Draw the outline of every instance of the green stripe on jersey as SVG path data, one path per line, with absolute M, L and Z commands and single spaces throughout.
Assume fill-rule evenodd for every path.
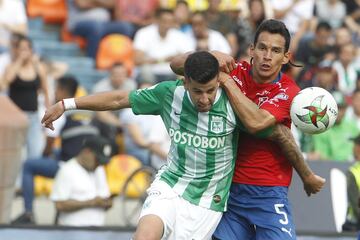
M 167 82 L 161 83 L 152 88 L 130 93 L 130 102 L 134 112 L 140 114 L 160 114 L 168 131 L 171 141 L 171 145 L 168 157 L 168 163 L 159 173 L 158 177 L 163 181 L 170 185 L 176 193 L 188 201 L 194 204 L 217 211 L 224 211 L 226 207 L 235 161 L 239 129 L 238 128 L 238 122 L 232 109 L 225 92 L 219 89 L 217 94 L 216 101 L 209 112 L 199 113 L 192 104 L 189 96 L 181 82 Z

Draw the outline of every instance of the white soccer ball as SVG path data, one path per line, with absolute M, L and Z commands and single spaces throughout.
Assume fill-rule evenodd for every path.
M 338 113 L 338 107 L 336 102 L 333 96 L 329 92 L 322 88 L 318 87 L 310 87 L 302 90 L 295 96 L 292 102 L 290 112 L 291 117 L 292 121 L 297 128 L 301 131 L 305 133 L 313 134 L 317 134 L 321 133 L 325 131 L 333 126 L 336 120 Z

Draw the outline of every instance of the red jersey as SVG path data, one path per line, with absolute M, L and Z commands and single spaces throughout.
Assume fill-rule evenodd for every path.
M 289 186 L 292 178 L 292 166 L 282 153 L 279 145 L 269 140 L 257 138 L 249 134 L 245 133 L 240 135 L 238 148 L 238 152 L 234 175 L 233 182 L 245 184 L 267 186 Z M 230 74 L 241 90 L 246 96 L 258 105 L 260 109 L 265 109 L 275 117 L 277 122 L 285 125 L 290 128 L 291 123 L 290 114 L 290 108 L 292 100 L 300 90 L 296 84 L 291 78 L 284 74 L 280 73 L 277 79 L 270 83 L 262 84 L 257 83 L 253 80 L 250 63 L 244 62 L 239 62 L 236 69 Z

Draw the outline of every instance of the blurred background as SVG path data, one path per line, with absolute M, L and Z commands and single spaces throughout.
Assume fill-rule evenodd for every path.
M 334 127 L 320 135 L 306 135 L 293 128 L 293 133 L 306 159 L 317 174 L 327 178 L 326 186 L 322 192 L 309 198 L 305 194 L 298 176 L 294 174 L 290 195 L 299 239 L 355 239 L 360 228 L 360 139 L 356 139 L 360 131 L 360 0 L 350 0 L 175 0 L 0 0 L 0 206 L 0 239 L 20 239 L 33 236 L 39 239 L 80 239 L 85 237 L 89 239 L 128 239 L 134 228 L 144 197 L 144 192 L 156 171 L 165 162 L 169 139 L 160 119 L 153 116 L 136 116 L 129 110 L 96 113 L 83 111 L 71 112 L 56 124 L 57 131 L 46 131 L 39 122 L 47 107 L 63 98 L 78 96 L 118 89 L 131 90 L 150 86 L 159 82 L 178 78 L 170 70 L 169 63 L 175 55 L 196 50 L 218 50 L 229 54 L 239 61 L 249 61 L 248 50 L 257 27 L 264 19 L 274 18 L 285 22 L 292 36 L 292 42 L 290 48 L 292 61 L 302 67 L 284 66 L 283 71 L 292 76 L 301 88 L 317 86 L 332 92 L 339 106 L 339 116 Z M 58 221 L 61 214 L 52 199 L 54 178 L 60 166 L 79 153 L 82 138 L 91 134 L 103 136 L 111 142 L 114 154 L 109 163 L 104 167 L 110 205 L 103 208 L 104 221 L 96 227 L 90 227 L 91 223 L 63 225 Z

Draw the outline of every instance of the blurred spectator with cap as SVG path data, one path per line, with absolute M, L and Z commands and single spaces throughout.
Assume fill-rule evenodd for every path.
M 347 104 L 344 95 L 340 92 L 333 92 L 332 94 L 335 99 L 338 106 L 338 116 L 333 127 L 329 129 L 325 132 L 317 135 L 312 135 L 314 146 L 314 150 L 306 155 L 309 160 L 323 160 L 344 161 L 348 161 L 352 159 L 353 142 L 348 139 L 356 136 L 360 132 L 356 125 L 355 121 L 348 120 L 344 118 L 347 108 Z
M 105 216 L 106 210 L 112 206 L 112 201 L 103 166 L 109 162 L 112 154 L 112 150 L 111 146 L 107 140 L 99 136 L 91 136 L 85 139 L 79 154 L 64 164 L 60 169 L 55 178 L 54 184 L 51 195 L 51 199 L 55 202 L 56 209 L 58 212 L 58 225 L 79 226 L 102 226 L 105 222 Z
M 345 224 L 344 222 L 343 227 L 343 231 L 360 231 L 360 135 L 358 135 L 352 139 L 353 143 L 354 143 L 353 152 L 355 163 L 348 169 L 347 176 L 347 193 L 348 205 Z

